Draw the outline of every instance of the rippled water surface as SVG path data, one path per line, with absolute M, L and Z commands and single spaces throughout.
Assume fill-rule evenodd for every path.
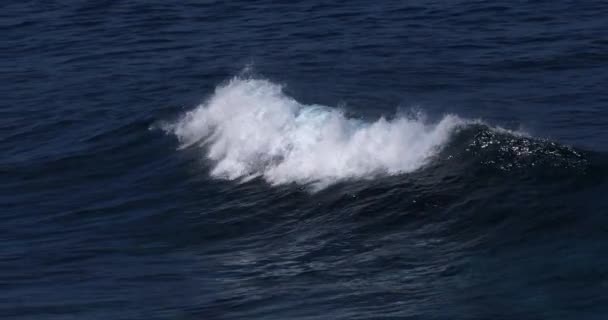
M 241 1 L 180 4 L 164 1 L 7 1 L 0 4 L 0 97 L 0 319 L 605 319 L 608 314 L 608 98 L 608 4 L 604 1 L 452 1 L 366 1 L 334 2 Z

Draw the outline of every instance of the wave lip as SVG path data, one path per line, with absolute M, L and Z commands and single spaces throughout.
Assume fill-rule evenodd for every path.
M 282 86 L 266 80 L 235 78 L 226 84 L 218 87 L 208 101 L 187 113 L 168 129 L 177 136 L 182 147 L 194 145 L 203 146 L 207 156 L 214 164 L 211 173 L 213 177 L 233 180 L 261 177 L 272 185 L 290 183 L 326 185 L 342 180 L 374 177 L 381 174 L 399 174 L 414 171 L 425 165 L 446 143 L 454 129 L 464 124 L 464 120 L 452 115 L 447 115 L 437 123 L 427 123 L 422 116 L 409 117 L 403 116 L 388 120 L 384 118 L 369 122 L 347 117 L 341 110 L 320 105 L 304 105 L 283 93 Z

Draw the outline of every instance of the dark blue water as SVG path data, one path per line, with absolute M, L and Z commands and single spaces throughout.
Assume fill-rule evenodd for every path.
M 393 1 L 310 1 L 296 4 L 286 1 L 207 1 L 178 5 L 165 1 L 3 1 L 0 7 L 0 319 L 607 319 L 608 310 L 608 3 L 604 1 Z

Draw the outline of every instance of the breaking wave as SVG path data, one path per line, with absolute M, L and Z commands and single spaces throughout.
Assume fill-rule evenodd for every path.
M 371 122 L 348 117 L 342 110 L 319 105 L 305 105 L 284 94 L 282 86 L 266 80 L 234 78 L 226 84 L 218 87 L 207 101 L 185 115 L 166 129 L 175 134 L 183 147 L 196 145 L 203 146 L 207 157 L 214 163 L 211 172 L 213 177 L 234 180 L 261 177 L 271 184 L 299 183 L 304 184 L 314 183 L 320 186 L 327 185 L 340 180 L 368 178 L 383 174 L 399 174 L 414 171 L 425 165 L 446 143 L 455 129 L 467 122 L 455 115 L 447 115 L 436 123 L 428 123 L 422 115 L 396 117 L 392 119 L 381 118 Z

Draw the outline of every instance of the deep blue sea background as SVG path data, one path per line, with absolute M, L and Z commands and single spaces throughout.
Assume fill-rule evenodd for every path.
M 608 307 L 608 1 L 320 1 L 296 2 L 286 1 L 206 1 L 183 3 L 164 1 L 2 1 L 0 11 L 0 319 L 607 319 Z

